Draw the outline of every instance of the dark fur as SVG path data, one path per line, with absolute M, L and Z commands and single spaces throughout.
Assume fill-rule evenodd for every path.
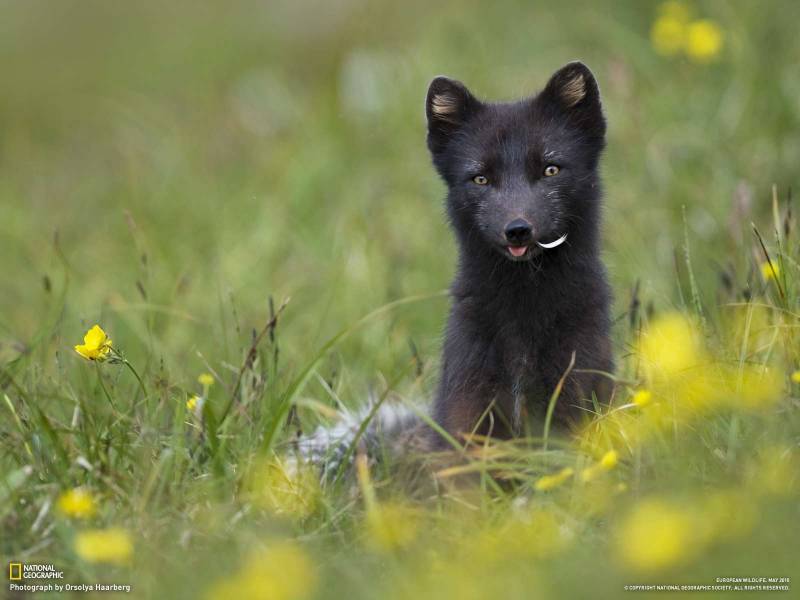
M 609 334 L 610 291 L 600 253 L 601 190 L 597 164 L 605 144 L 606 127 L 596 80 L 586 66 L 575 61 L 556 72 L 539 95 L 513 103 L 484 103 L 475 98 L 463 84 L 440 76 L 431 83 L 427 97 L 428 145 L 436 168 L 448 187 L 447 211 L 459 245 L 458 270 L 452 286 L 453 303 L 447 325 L 440 384 L 432 415 L 451 434 L 470 433 L 491 404 L 490 416 L 480 422 L 479 432 L 501 437 L 515 436 L 527 411 L 541 414 L 575 352 L 576 362 L 557 401 L 556 416 L 561 422 L 574 420 L 594 393 L 602 402 L 609 393 L 608 378 L 580 370 L 613 371 Z M 503 232 L 508 223 L 519 217 L 533 224 L 533 241 L 550 242 L 566 232 L 568 241 L 555 249 L 529 249 L 524 261 L 511 258 Z M 561 168 L 557 175 L 545 178 L 543 171 L 549 163 Z M 477 185 L 472 179 L 480 174 L 489 178 L 489 185 Z

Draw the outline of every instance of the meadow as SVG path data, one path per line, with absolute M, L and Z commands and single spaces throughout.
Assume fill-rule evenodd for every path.
M 54 564 L 71 584 L 130 583 L 134 598 L 611 598 L 638 594 L 625 585 L 799 585 L 795 582 L 719 582 L 719 578 L 794 578 L 800 563 L 800 246 L 793 192 L 800 180 L 800 78 L 798 74 L 800 5 L 791 1 L 690 2 L 367 2 L 363 0 L 197 3 L 5 2 L 0 21 L 0 242 L 4 276 L 0 288 L 0 549 L 4 562 Z M 603 167 L 605 189 L 604 256 L 613 283 L 617 393 L 571 434 L 538 430 L 512 442 L 466 439 L 449 464 L 428 455 L 369 461 L 353 452 L 355 467 L 327 479 L 292 461 L 295 437 L 372 401 L 424 408 L 435 387 L 455 247 L 443 211 L 444 188 L 428 162 L 423 106 L 427 84 L 438 73 L 459 78 L 484 99 L 511 99 L 536 92 L 555 69 L 574 58 L 587 62 L 599 81 L 610 129 Z M 700 597 L 733 595 L 732 590 L 696 592 Z

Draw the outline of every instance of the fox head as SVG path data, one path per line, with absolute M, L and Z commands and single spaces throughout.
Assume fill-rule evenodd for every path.
M 448 214 L 464 250 L 478 245 L 498 252 L 512 261 L 526 261 L 543 254 L 562 252 L 564 247 L 590 241 L 596 228 L 599 194 L 598 160 L 604 147 L 606 126 L 596 81 L 590 70 L 581 62 L 572 62 L 555 72 L 543 90 L 535 96 L 511 103 L 489 103 L 478 100 L 461 82 L 438 76 L 430 84 L 426 99 L 427 141 L 435 167 L 448 186 Z

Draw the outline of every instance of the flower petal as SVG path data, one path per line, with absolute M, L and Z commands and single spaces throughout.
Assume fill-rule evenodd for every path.
M 84 344 L 89 348 L 97 349 L 108 339 L 106 334 L 99 325 L 94 325 L 86 334 L 84 337 Z

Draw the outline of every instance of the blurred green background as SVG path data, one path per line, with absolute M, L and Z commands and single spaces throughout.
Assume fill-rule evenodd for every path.
M 73 537 L 83 526 L 49 510 L 64 491 L 79 487 L 98 496 L 94 527 L 122 526 L 134 534 L 139 595 L 196 597 L 209 581 L 238 569 L 241 557 L 277 530 L 308 541 L 327 576 L 319 595 L 371 598 L 377 581 L 401 598 L 415 595 L 393 583 L 435 566 L 428 549 L 459 564 L 420 579 L 423 590 L 454 590 L 451 596 L 513 582 L 518 598 L 537 588 L 574 599 L 601 580 L 605 591 L 640 581 L 615 567 L 605 513 L 652 493 L 693 493 L 677 499 L 678 545 L 668 518 L 659 532 L 666 546 L 694 548 L 680 581 L 709 583 L 710 575 L 787 575 L 796 553 L 797 502 L 761 500 L 759 489 L 792 490 L 790 451 L 797 446 L 797 352 L 796 283 L 779 303 L 774 281 L 762 277 L 749 222 L 758 224 L 773 252 L 772 185 L 784 206 L 800 164 L 799 3 L 790 1 L 691 2 L 373 2 L 341 0 L 203 3 L 181 0 L 170 2 L 45 1 L 3 2 L 0 6 L 0 349 L 4 417 L 0 421 L 0 452 L 2 549 L 11 560 L 36 556 L 63 563 L 87 582 L 105 571 L 75 557 Z M 602 166 L 606 191 L 604 251 L 616 297 L 615 316 L 626 313 L 636 283 L 644 307 L 684 309 L 691 297 L 686 245 L 712 337 L 728 333 L 713 306 L 743 297 L 745 288 L 766 305 L 753 353 L 734 331 L 719 360 L 773 368 L 788 391 L 767 410 L 705 417 L 639 451 L 620 452 L 620 467 L 594 489 L 576 478 L 588 457 L 560 446 L 523 452 L 529 493 L 485 492 L 451 501 L 465 511 L 447 519 L 434 506 L 424 545 L 395 562 L 360 547 L 362 500 L 345 485 L 327 489 L 311 517 L 273 523 L 240 494 L 278 400 L 329 337 L 386 303 L 445 290 L 454 271 L 455 247 L 442 210 L 444 190 L 426 154 L 423 102 L 428 82 L 441 73 L 463 80 L 482 99 L 514 99 L 537 92 L 555 69 L 579 58 L 597 74 L 609 123 L 608 147 Z M 439 296 L 386 311 L 339 344 L 295 400 L 362 403 L 371 389 L 425 398 L 434 384 L 447 298 Z M 472 523 L 493 533 L 504 517 L 525 506 L 555 511 L 561 532 L 577 532 L 567 562 L 557 557 L 540 570 L 523 547 L 485 544 L 496 562 L 462 561 L 458 552 L 474 550 Z M 237 409 L 220 435 L 184 405 L 201 371 L 213 370 L 218 380 L 206 399 L 219 417 L 253 335 L 269 319 L 269 297 L 276 306 L 291 298 L 278 326 L 279 367 L 248 370 Z M 706 507 L 722 530 L 749 506 L 764 517 L 749 537 L 708 555 L 695 542 L 694 524 L 680 519 L 707 492 L 733 485 L 736 493 Z M 140 402 L 133 378 L 121 366 L 105 365 L 97 372 L 71 349 L 98 322 L 142 374 L 149 396 Z M 574 496 L 540 493 L 530 483 L 561 466 L 575 466 Z M 636 331 L 620 318 L 614 334 L 623 377 Z M 378 492 L 392 490 L 390 470 L 374 475 Z M 306 401 L 300 415 L 306 429 L 319 419 Z M 785 272 L 797 272 L 796 252 L 781 254 Z M 307 495 L 301 486 L 284 500 L 301 506 Z M 100 385 L 105 379 L 118 405 L 109 407 Z
M 712 290 L 731 237 L 732 206 L 748 200 L 756 219 L 769 214 L 771 185 L 791 183 L 800 162 L 800 80 L 797 76 L 799 6 L 794 2 L 689 3 L 693 18 L 712 19 L 722 31 L 724 46 L 712 62 L 657 54 L 649 36 L 660 5 L 648 2 L 417 2 L 343 2 L 113 3 L 94 1 L 4 3 L 0 23 L 0 132 L 0 242 L 4 258 L 0 316 L 4 357 L 33 338 L 51 301 L 42 281 L 46 275 L 59 290 L 64 272 L 53 242 L 55 233 L 70 275 L 62 334 L 76 343 L 87 326 L 101 320 L 118 338 L 124 326 L 145 338 L 143 321 L 150 315 L 160 357 L 195 372 L 196 350 L 211 358 L 230 357 L 234 312 L 244 333 L 266 320 L 266 298 L 292 298 L 283 326 L 284 353 L 301 355 L 346 324 L 391 299 L 444 290 L 454 269 L 454 246 L 442 212 L 444 188 L 431 168 L 425 146 L 423 104 L 427 83 L 438 73 L 460 78 L 484 99 L 512 99 L 535 92 L 561 64 L 577 58 L 596 72 L 610 124 L 608 149 L 603 165 L 606 188 L 605 254 L 621 307 L 635 280 L 642 279 L 643 296 L 662 306 L 677 302 L 673 249 L 683 243 L 682 205 L 686 212 L 700 287 Z M 351 367 L 369 377 L 378 369 L 392 369 L 409 355 L 408 339 L 434 360 L 446 308 L 444 299 L 403 311 L 364 331 L 341 348 Z M 165 310 L 176 311 L 185 319 L 162 318 Z M 128 354 L 138 349 L 127 339 Z

